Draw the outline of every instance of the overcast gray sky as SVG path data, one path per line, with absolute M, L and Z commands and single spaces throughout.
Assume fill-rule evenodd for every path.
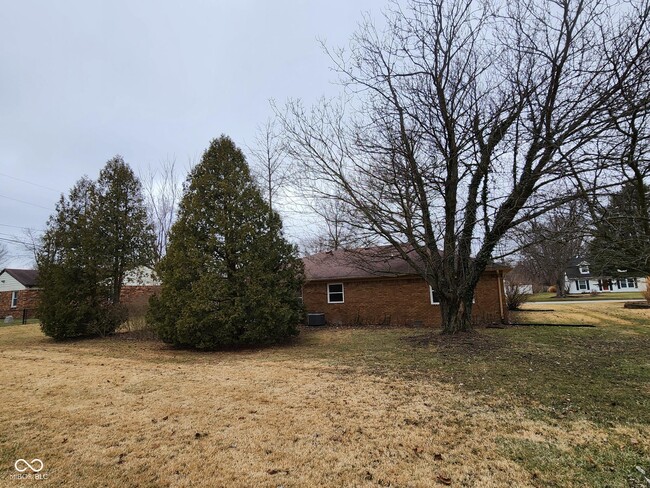
M 118 153 L 138 172 L 172 157 L 185 168 L 189 159 L 197 162 L 210 139 L 225 132 L 243 149 L 253 142 L 256 128 L 272 114 L 269 98 L 281 103 L 289 97 L 301 98 L 307 103 L 338 92 L 330 62 L 319 45 L 318 38 L 333 46 L 345 46 L 365 11 L 377 17 L 385 4 L 383 0 L 261 0 L 119 1 L 67 0 L 63 2 L 20 0 L 0 1 L 0 210 L 0 241 L 9 247 L 13 257 L 3 266 L 20 267 L 31 264 L 18 245 L 6 240 L 25 240 L 21 227 L 42 229 L 61 192 L 66 193 L 83 174 L 95 179 L 104 163 Z

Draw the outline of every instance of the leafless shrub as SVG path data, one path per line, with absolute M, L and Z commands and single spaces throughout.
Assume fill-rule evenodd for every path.
M 519 310 L 523 304 L 527 302 L 529 298 L 529 294 L 524 293 L 524 289 L 521 284 L 517 283 L 511 283 L 507 282 L 505 286 L 505 293 L 506 303 L 508 310 Z

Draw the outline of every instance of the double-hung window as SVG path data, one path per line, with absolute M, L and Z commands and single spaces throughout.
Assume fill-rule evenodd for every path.
M 577 280 L 577 289 L 580 290 L 588 290 L 590 289 L 589 284 L 589 280 Z
M 620 280 L 620 288 L 635 288 L 637 287 L 635 278 L 623 278 L 621 279 Z
M 327 285 L 328 297 L 328 303 L 344 303 L 344 288 L 343 283 L 331 283 Z
M 11 300 L 11 308 L 17 308 L 18 302 L 18 291 L 12 291 Z

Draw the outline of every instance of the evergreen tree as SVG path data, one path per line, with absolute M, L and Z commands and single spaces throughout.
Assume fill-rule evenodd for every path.
M 141 266 L 151 266 L 154 260 L 155 248 L 155 237 L 152 226 L 149 221 L 140 181 L 119 155 L 106 163 L 101 171 L 96 184 L 96 206 L 98 221 L 98 231 L 104 243 L 102 253 L 105 257 L 106 273 L 110 276 L 111 300 L 117 304 L 120 300 L 120 293 L 127 271 L 134 270 Z
M 284 239 L 279 215 L 269 208 L 252 179 L 243 154 L 227 136 L 213 140 L 203 155 L 202 160 L 190 173 L 179 209 L 178 219 L 172 228 L 169 246 L 157 269 L 163 283 L 160 296 L 152 298 L 148 318 L 165 342 L 204 349 L 243 344 L 255 344 L 277 342 L 296 334 L 303 310 L 298 295 L 302 282 L 302 262 L 296 257 L 297 249 Z
M 62 196 L 48 222 L 41 249 L 37 256 L 40 292 L 39 316 L 44 333 L 57 339 L 89 335 L 105 335 L 113 332 L 126 317 L 126 311 L 119 305 L 119 293 L 124 277 L 124 272 L 149 263 L 153 248 L 153 233 L 146 220 L 138 183 L 130 168 L 118 156 L 107 163 L 97 182 L 84 177 L 73 187 L 67 198 Z
M 595 235 L 589 247 L 590 266 L 600 274 L 615 276 L 622 270 L 635 274 L 643 273 L 650 274 L 650 215 L 647 204 L 650 200 L 650 188 L 646 185 L 640 188 L 637 184 L 628 183 L 623 186 L 620 192 L 611 195 L 608 206 L 604 207 L 594 220 L 594 227 Z
M 56 213 L 49 219 L 46 232 L 43 238 L 43 246 L 37 257 L 41 290 L 38 313 L 44 333 L 56 339 L 85 335 L 91 330 L 101 331 L 105 328 L 101 318 L 106 305 L 101 298 L 106 292 L 105 285 L 100 279 L 101 264 L 96 239 L 96 220 L 93 215 L 93 204 L 96 189 L 93 181 L 83 177 L 72 189 L 67 199 L 62 196 L 56 207 Z

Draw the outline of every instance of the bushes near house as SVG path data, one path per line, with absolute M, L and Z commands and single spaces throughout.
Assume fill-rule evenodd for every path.
M 297 249 L 284 239 L 279 215 L 265 202 L 250 175 L 248 166 L 242 153 L 227 136 L 212 141 L 202 160 L 190 173 L 179 209 L 179 216 L 171 231 L 169 247 L 157 270 L 162 282 L 161 295 L 152 297 L 147 319 L 155 328 L 161 340 L 179 346 L 209 349 L 227 346 L 278 342 L 296 334 L 302 315 L 302 306 L 299 295 L 303 277 L 302 263 L 297 257 Z
M 524 293 L 524 288 L 520 284 L 507 282 L 505 288 L 505 293 L 506 303 L 508 310 L 519 310 L 521 306 L 528 301 L 529 294 Z

